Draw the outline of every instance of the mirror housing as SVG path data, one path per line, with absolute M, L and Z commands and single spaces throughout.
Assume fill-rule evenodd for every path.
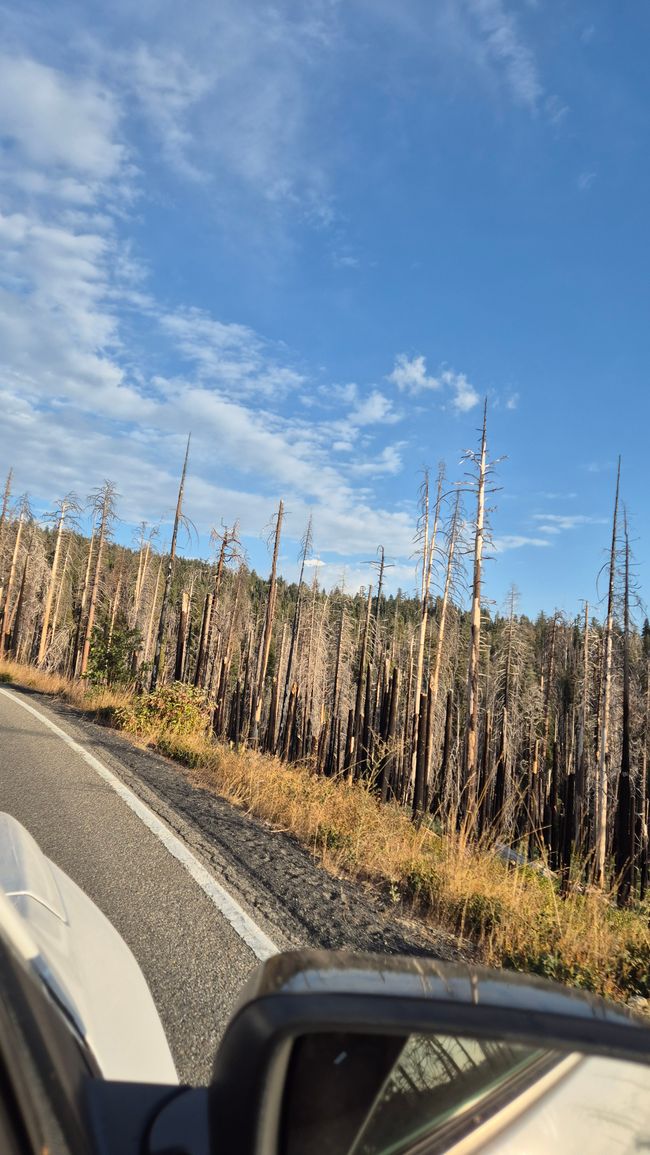
M 216 1055 L 212 1085 L 207 1092 L 212 1155 L 235 1150 L 245 1155 L 280 1152 L 281 1116 L 292 1048 L 300 1036 L 343 1033 L 405 1037 L 415 1032 L 496 1040 L 539 1048 L 650 1063 L 650 1031 L 642 1019 L 597 997 L 533 977 L 413 957 L 357 955 L 346 952 L 303 950 L 272 957 L 259 968 L 246 986 Z

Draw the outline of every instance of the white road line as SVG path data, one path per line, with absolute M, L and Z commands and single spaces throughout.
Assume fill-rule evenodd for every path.
M 32 715 L 59 737 L 95 771 L 118 795 L 188 872 L 258 959 L 262 961 L 278 953 L 279 949 L 220 883 L 214 878 L 187 847 L 154 813 L 144 802 L 99 760 L 46 716 L 13 693 L 0 686 L 0 693 Z

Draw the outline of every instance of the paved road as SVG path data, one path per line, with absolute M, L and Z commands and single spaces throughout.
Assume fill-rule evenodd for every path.
M 0 810 L 10 812 L 32 833 L 46 854 L 87 892 L 119 931 L 139 961 L 161 1016 L 182 1081 L 208 1082 L 216 1043 L 242 985 L 259 960 L 197 883 L 154 834 L 83 757 L 16 700 L 30 702 L 29 697 L 0 695 Z M 75 729 L 38 702 L 35 709 L 69 733 Z M 119 765 L 109 768 L 119 774 Z

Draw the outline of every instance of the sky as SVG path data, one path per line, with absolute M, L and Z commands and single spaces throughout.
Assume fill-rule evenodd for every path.
M 389 588 L 414 589 L 413 542 L 422 469 L 446 461 L 449 486 L 464 479 L 463 452 L 476 446 L 487 397 L 489 453 L 496 464 L 485 599 L 498 609 L 515 582 L 523 612 L 579 612 L 582 598 L 598 605 L 597 575 L 605 559 L 618 454 L 641 592 L 647 582 L 648 359 L 650 152 L 649 6 L 640 0 L 354 0 L 188 0 L 34 3 L 0 6 L 0 472 L 14 466 L 16 494 L 28 490 L 39 513 L 71 489 L 83 497 L 109 477 L 119 489 L 120 541 L 144 518 L 167 540 L 187 434 L 192 433 L 186 508 L 198 535 L 180 543 L 185 554 L 208 553 L 210 528 L 237 520 L 251 566 L 268 571 L 267 529 L 280 497 L 286 506 L 282 572 L 295 577 L 300 538 L 311 513 L 319 580 L 355 589 L 373 579 L 370 562 L 382 544 L 391 563 Z

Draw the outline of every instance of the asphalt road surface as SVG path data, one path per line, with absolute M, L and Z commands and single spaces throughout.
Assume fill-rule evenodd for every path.
M 211 1063 L 223 1027 L 246 978 L 257 965 L 254 921 L 248 923 L 251 948 L 188 870 L 92 765 L 46 724 L 45 718 L 80 741 L 74 727 L 28 696 L 0 691 L 0 809 L 14 815 L 33 835 L 45 853 L 87 893 L 116 927 L 136 957 L 153 993 L 182 1081 L 206 1083 L 210 1079 Z M 188 851 L 190 861 L 203 873 L 210 870 Z M 119 779 L 119 765 L 102 764 Z M 260 932 L 258 955 L 264 952 L 264 933 Z M 39 714 L 27 711 L 24 702 Z

